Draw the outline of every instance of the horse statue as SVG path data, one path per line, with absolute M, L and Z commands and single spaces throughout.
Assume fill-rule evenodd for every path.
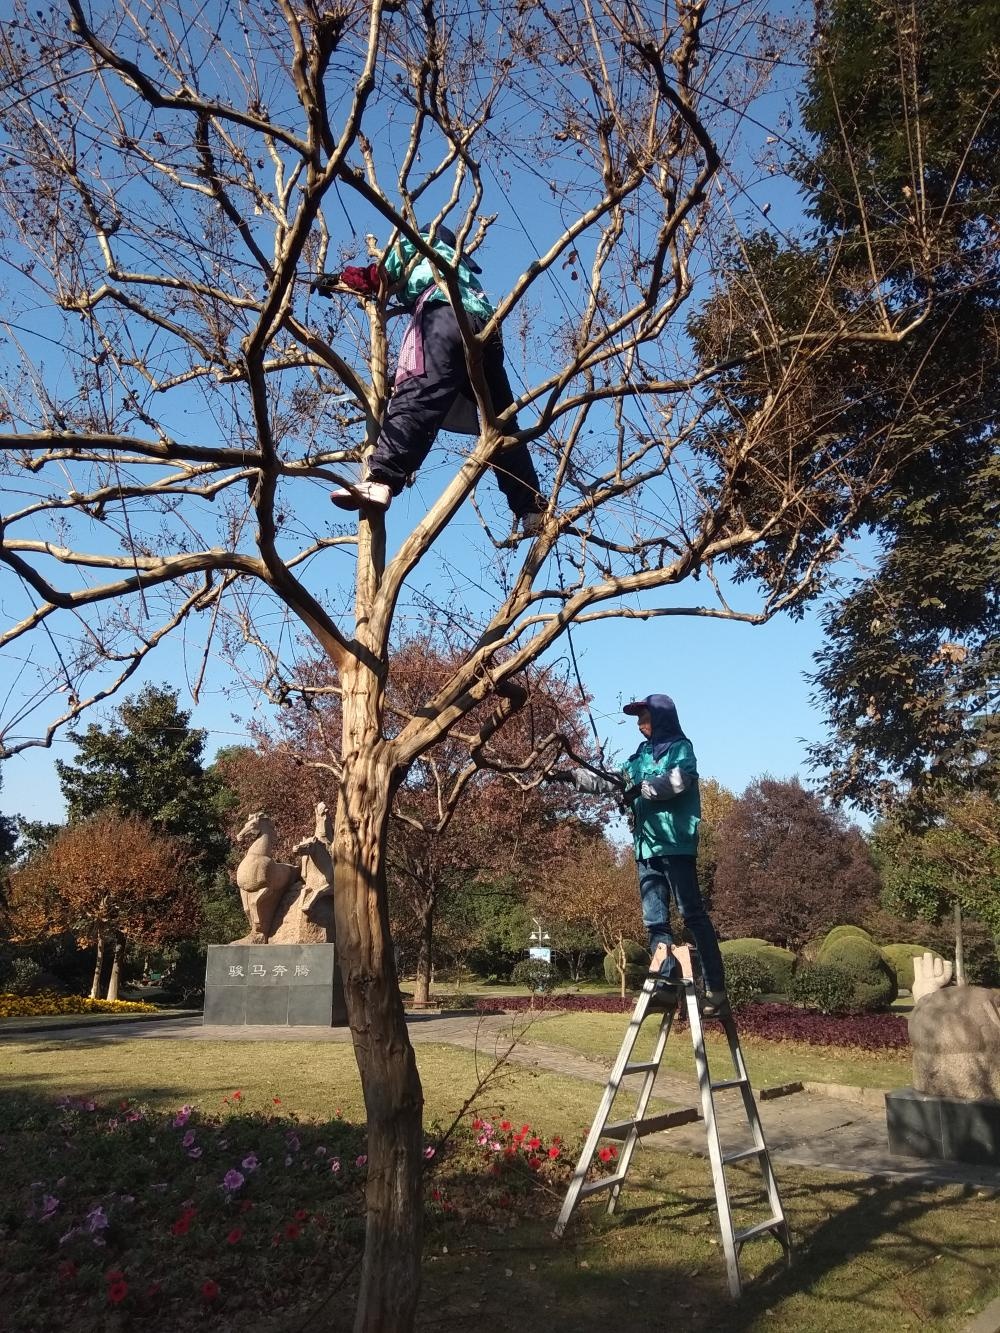
M 250 935 L 235 943 L 262 944 L 267 942 L 275 908 L 285 892 L 297 882 L 301 882 L 299 867 L 275 860 L 271 855 L 271 848 L 275 833 L 274 824 L 264 812 L 251 813 L 236 840 L 253 839 L 237 869 L 236 879 L 242 903 L 250 923 Z
M 302 840 L 293 847 L 292 854 L 301 857 L 300 875 L 305 887 L 298 903 L 302 912 L 308 914 L 317 902 L 333 895 L 333 864 L 330 849 L 333 838 L 333 823 L 325 802 L 320 801 L 315 805 L 315 826 L 313 835 Z

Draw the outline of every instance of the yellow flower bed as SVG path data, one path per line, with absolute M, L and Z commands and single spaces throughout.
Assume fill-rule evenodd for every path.
M 0 993 L 0 1018 L 56 1016 L 57 1015 L 99 1013 L 148 1013 L 157 1012 L 156 1006 L 145 1002 L 111 1001 L 75 996 L 60 995 L 50 992 L 44 992 L 34 995 L 19 995 L 8 993 Z

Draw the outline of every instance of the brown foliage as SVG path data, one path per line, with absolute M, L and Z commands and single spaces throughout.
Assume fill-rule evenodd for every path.
M 713 895 L 713 917 L 723 937 L 759 937 L 793 949 L 835 924 L 859 921 L 878 899 L 879 880 L 863 837 L 840 813 L 826 807 L 820 798 L 804 789 L 797 779 L 785 781 L 766 776 L 751 782 L 721 826 Z
M 197 898 L 187 872 L 187 859 L 182 843 L 156 832 L 146 820 L 105 809 L 86 821 L 65 828 L 45 851 L 12 877 L 9 912 L 15 938 L 34 939 L 69 931 L 85 944 L 111 937 L 145 947 L 155 947 L 192 934 L 197 926 Z

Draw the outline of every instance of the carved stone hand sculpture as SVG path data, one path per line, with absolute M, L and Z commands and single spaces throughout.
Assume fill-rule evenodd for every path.
M 1000 992 L 981 987 L 951 986 L 952 964 L 928 953 L 914 960 L 913 1010 L 909 1018 L 909 1032 L 913 1053 L 913 1086 L 917 1091 L 935 1096 L 972 1100 L 989 1099 L 1000 1100 Z

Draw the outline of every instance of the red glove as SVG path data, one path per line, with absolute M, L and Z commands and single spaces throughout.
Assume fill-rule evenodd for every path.
M 341 283 L 361 295 L 373 295 L 378 293 L 380 285 L 378 265 L 373 263 L 365 267 L 349 266 L 344 268 L 341 274 Z

